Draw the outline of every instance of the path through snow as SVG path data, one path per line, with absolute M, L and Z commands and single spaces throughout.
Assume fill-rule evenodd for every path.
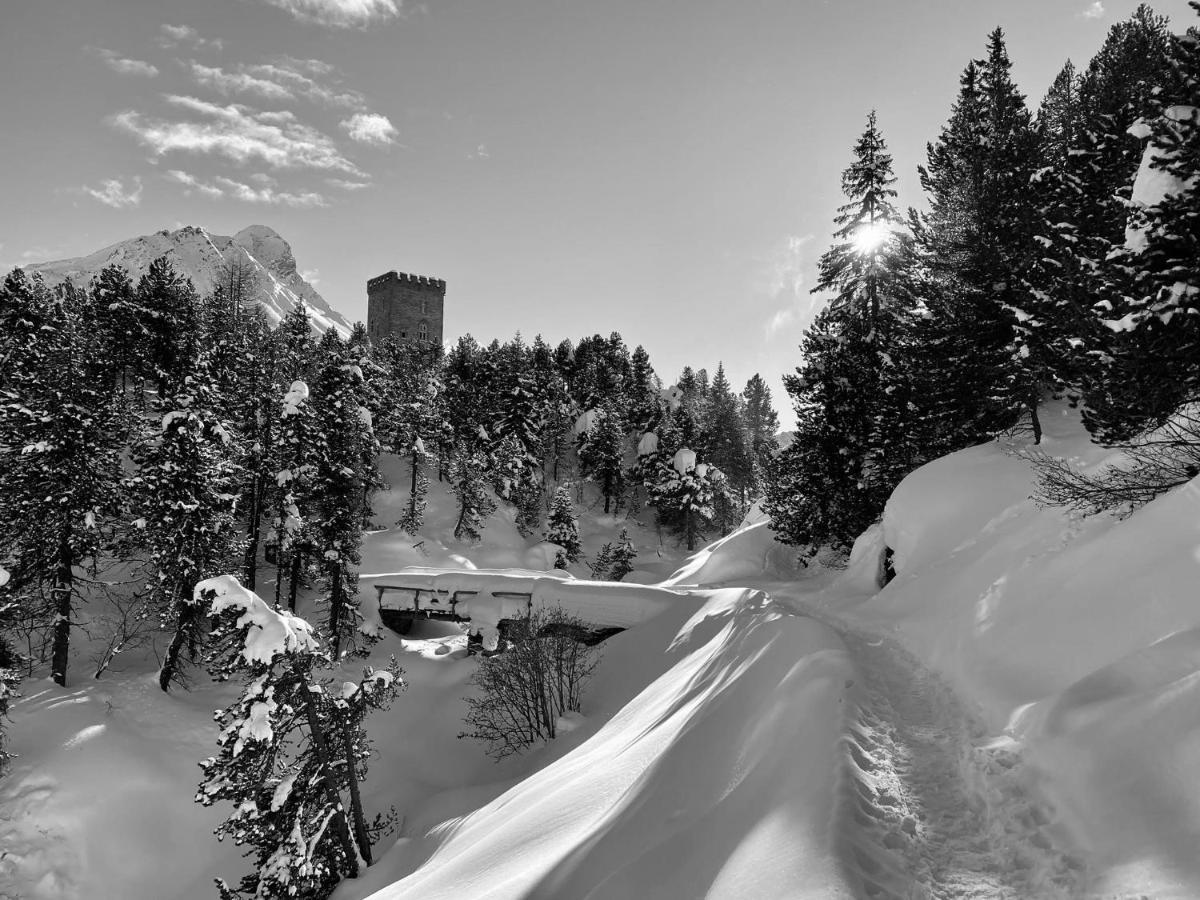
M 822 621 L 840 634 L 862 679 L 859 714 L 845 738 L 846 759 L 840 798 L 839 849 L 850 880 L 859 884 L 862 896 L 876 900 L 1053 900 L 1083 896 L 1083 865 L 1060 845 L 1064 842 L 1054 834 L 1046 804 L 1039 798 L 1032 773 L 1023 763 L 1018 746 L 1007 739 L 989 740 L 981 723 L 965 709 L 949 686 L 892 638 L 865 632 L 820 608 L 789 584 L 764 585 L 781 608 Z

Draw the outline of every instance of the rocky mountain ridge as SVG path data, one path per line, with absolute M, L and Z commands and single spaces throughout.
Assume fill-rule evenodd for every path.
M 299 272 L 291 247 L 284 238 L 268 226 L 251 225 L 231 237 L 212 234 L 197 226 L 186 226 L 173 231 L 164 230 L 119 242 L 85 256 L 26 266 L 28 271 L 39 273 L 49 283 L 68 281 L 83 287 L 106 266 L 117 265 L 127 270 L 135 281 L 146 271 L 153 260 L 165 255 L 178 272 L 189 278 L 202 295 L 212 290 L 217 274 L 226 262 L 240 257 L 249 262 L 259 275 L 253 295 L 273 324 L 277 324 L 301 301 L 307 306 L 314 328 L 322 333 L 332 327 L 347 336 L 350 322 L 329 304 Z

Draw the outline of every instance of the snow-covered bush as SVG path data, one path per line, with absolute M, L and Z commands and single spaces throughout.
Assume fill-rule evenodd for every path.
M 598 662 L 596 651 L 576 640 L 587 627 L 581 620 L 559 609 L 534 611 L 529 618 L 514 624 L 507 632 L 508 648 L 502 653 L 482 659 L 470 683 L 480 690 L 478 695 L 465 698 L 469 708 L 464 721 L 468 730 L 460 735 L 486 743 L 488 754 L 498 760 L 523 751 L 539 741 L 554 739 L 564 713 L 579 712 L 583 687 Z

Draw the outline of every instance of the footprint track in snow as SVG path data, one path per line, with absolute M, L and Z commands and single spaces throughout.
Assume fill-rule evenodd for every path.
M 859 706 L 845 733 L 836 836 L 846 874 L 864 899 L 877 900 L 1064 900 L 1087 896 L 1083 866 L 1056 840 L 1047 806 L 1038 796 L 1019 753 L 998 743 L 984 745 L 985 731 L 945 682 L 891 638 L 857 630 L 798 599 L 784 596 L 776 601 L 795 612 L 816 618 L 840 633 L 860 675 L 855 687 Z

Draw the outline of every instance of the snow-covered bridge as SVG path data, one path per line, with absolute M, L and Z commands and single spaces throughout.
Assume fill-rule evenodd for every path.
M 382 623 L 404 635 L 418 617 L 470 622 L 472 633 L 478 633 L 489 650 L 496 646 L 503 623 L 527 617 L 532 611 L 560 609 L 591 626 L 589 640 L 597 641 L 651 618 L 681 595 L 680 591 L 643 585 L 575 579 L 566 572 L 545 572 L 514 569 L 482 569 L 462 570 L 410 567 L 374 580 Z

